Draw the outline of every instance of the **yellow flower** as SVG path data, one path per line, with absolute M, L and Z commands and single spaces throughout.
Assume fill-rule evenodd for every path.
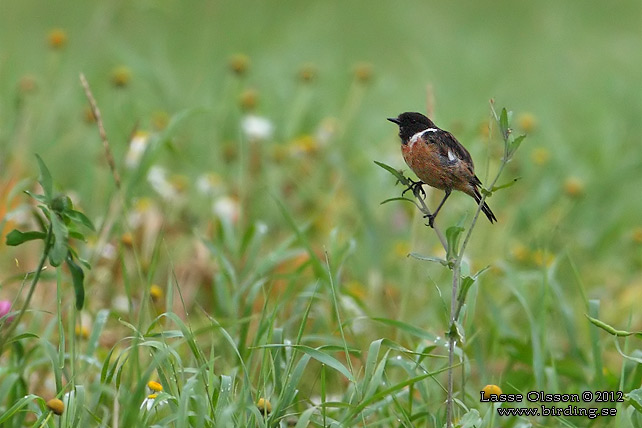
M 525 262 L 528 260 L 530 253 L 528 247 L 520 243 L 514 245 L 511 249 L 511 253 L 513 258 L 518 261 L 521 262 Z
M 354 73 L 356 80 L 362 83 L 367 83 L 371 81 L 373 75 L 373 71 L 371 63 L 360 62 L 362 63 L 357 63 L 354 69 Z
M 121 237 L 121 243 L 125 246 L 130 248 L 133 247 L 133 235 L 129 232 L 125 232 Z
M 88 339 L 90 334 L 89 330 L 86 326 L 82 325 L 84 326 L 77 325 L 75 328 L 75 333 L 76 337 L 83 339 Z
M 56 415 L 60 415 L 63 413 L 64 409 L 64 403 L 59 399 L 55 398 L 50 400 L 46 402 L 46 404 L 49 409 L 53 411 Z
M 154 129 L 158 131 L 164 130 L 167 126 L 170 120 L 170 116 L 167 112 L 159 110 L 152 113 L 151 123 Z
M 501 388 L 500 387 L 496 385 L 490 384 L 482 388 L 483 395 L 484 399 L 490 399 L 490 394 L 499 396 L 502 392 Z
M 295 140 L 290 144 L 290 150 L 292 155 L 297 156 L 308 154 L 311 154 L 317 152 L 319 145 L 318 141 L 310 135 L 306 134 L 307 135 L 303 135 Z
M 231 57 L 229 61 L 229 67 L 231 71 L 238 75 L 242 75 L 246 73 L 248 68 L 250 64 L 250 60 L 248 56 L 243 54 L 236 54 Z
M 579 178 L 575 177 L 570 177 L 565 180 L 564 185 L 564 190 L 567 195 L 571 197 L 578 197 L 583 195 L 584 189 L 584 184 Z
M 150 296 L 153 301 L 156 302 L 163 298 L 163 291 L 161 287 L 153 283 L 150 287 Z
M 548 267 L 552 264 L 554 260 L 554 255 L 549 252 L 545 250 L 536 250 L 532 255 L 533 262 L 538 266 L 543 266 Z
M 113 85 L 117 87 L 121 87 L 121 88 L 126 86 L 130 83 L 132 76 L 131 70 L 127 67 L 123 65 L 113 68 L 111 75 L 111 80 Z
M 408 256 L 410 252 L 410 246 L 408 242 L 406 241 L 396 241 L 394 245 L 394 252 L 397 256 L 404 257 Z
M 531 160 L 537 165 L 543 165 L 547 163 L 550 159 L 550 153 L 548 149 L 541 147 L 539 147 L 534 149 L 531 153 Z
M 364 300 L 367 296 L 367 290 L 365 286 L 361 282 L 354 280 L 347 282 L 346 287 L 347 291 L 359 300 Z
M 188 187 L 189 183 L 189 179 L 185 175 L 177 174 L 173 174 L 170 178 L 170 182 L 173 186 L 176 191 L 180 192 L 184 192 Z
M 162 385 L 159 383 L 155 381 L 149 381 L 147 385 L 151 390 L 157 392 L 161 392 L 163 389 Z
M 239 98 L 239 102 L 242 109 L 248 111 L 246 110 L 251 110 L 255 108 L 258 100 L 258 92 L 253 89 L 245 89 L 241 94 Z
M 55 49 L 59 49 L 63 48 L 67 41 L 67 35 L 65 31 L 59 28 L 55 28 L 50 31 L 47 38 L 49 44 L 51 48 Z
M 154 393 L 153 394 L 149 394 L 147 397 L 148 399 L 153 400 L 157 398 L 158 394 Z
M 317 71 L 316 67 L 312 64 L 307 63 L 309 64 L 304 64 L 299 71 L 298 75 L 301 81 L 307 83 L 311 82 L 315 79 L 317 75 Z
M 267 400 L 263 398 L 259 398 L 259 399 L 257 403 L 257 407 L 260 411 L 260 412 L 264 414 L 268 414 L 272 411 L 272 407 L 270 402 Z
M 537 124 L 537 120 L 535 116 L 531 113 L 526 112 L 519 115 L 517 119 L 518 125 L 524 132 L 529 133 L 535 130 Z
M 135 205 L 135 210 L 139 212 L 144 212 L 152 208 L 153 204 L 153 202 L 151 198 L 146 197 L 142 197 L 142 198 L 136 200 Z

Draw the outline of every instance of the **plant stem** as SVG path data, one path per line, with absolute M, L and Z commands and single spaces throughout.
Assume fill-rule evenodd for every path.
M 417 191 L 414 195 L 421 205 L 422 206 L 417 208 L 419 208 L 421 212 L 427 216 L 431 216 L 431 213 L 424 201 L 421 197 Z M 435 226 L 433 228 L 445 251 L 448 252 L 448 246 L 447 241 L 441 230 Z
M 448 338 L 448 366 L 447 397 L 446 409 L 447 419 L 447 428 L 452 427 L 453 415 L 453 392 L 454 378 L 453 374 L 454 366 L 454 348 L 456 344 L 456 337 L 452 334 L 456 319 L 455 318 L 457 294 L 458 292 L 460 280 L 460 275 L 461 255 L 464 253 L 460 253 L 454 263 L 453 270 L 452 289 L 450 315 Z
M 453 374 L 454 352 L 457 340 L 459 336 L 456 326 L 456 321 L 464 303 L 464 299 L 459 300 L 458 295 L 461 279 L 461 264 L 465 250 L 471 237 L 482 207 L 485 202 L 487 194 L 482 191 L 482 197 L 476 211 L 463 243 L 457 254 L 452 270 L 453 274 L 449 329 L 447 334 L 448 338 L 448 375 L 446 413 L 447 428 L 453 427 L 453 392 L 454 378 Z M 502 173 L 508 161 L 507 156 L 504 157 L 497 173 L 489 187 L 493 189 Z
M 0 342 L 0 355 L 2 355 L 5 345 L 10 338 L 13 332 L 17 327 L 21 319 L 29 306 L 30 301 L 33 295 L 41 273 L 44 267 L 52 245 L 53 232 L 53 228 L 51 224 L 49 224 L 43 252 L 38 266 L 34 274 L 27 297 L 18 315 L 10 322 L 5 335 L 2 338 Z

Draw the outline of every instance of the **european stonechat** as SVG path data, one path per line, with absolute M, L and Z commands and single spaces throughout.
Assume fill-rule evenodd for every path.
M 459 190 L 474 198 L 479 205 L 482 198 L 479 188 L 483 185 L 475 174 L 473 161 L 468 151 L 457 140 L 451 133 L 439 128 L 427 117 L 420 113 L 414 112 L 406 112 L 401 114 L 396 118 L 388 118 L 388 120 L 398 125 L 402 153 L 404 160 L 421 181 L 413 184 L 413 187 L 425 184 L 444 191 L 445 195 L 433 214 L 429 215 L 429 225 L 433 228 L 435 217 L 453 190 Z M 481 209 L 491 223 L 498 221 L 485 201 Z

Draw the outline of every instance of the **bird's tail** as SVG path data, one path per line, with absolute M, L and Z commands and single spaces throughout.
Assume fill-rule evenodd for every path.
M 484 202 L 481 208 L 481 210 L 487 217 L 491 223 L 495 222 L 498 220 L 497 219 L 492 211 L 488 205 Z M 482 196 L 479 190 L 476 186 L 472 186 L 474 190 L 473 196 L 476 201 L 478 204 L 481 202 Z

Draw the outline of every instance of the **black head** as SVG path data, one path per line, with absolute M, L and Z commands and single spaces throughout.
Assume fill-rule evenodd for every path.
M 403 143 L 406 143 L 412 136 L 421 131 L 435 127 L 434 123 L 428 118 L 421 113 L 413 112 L 406 112 L 401 114 L 396 118 L 388 118 L 387 120 L 391 121 L 399 126 L 399 135 Z

